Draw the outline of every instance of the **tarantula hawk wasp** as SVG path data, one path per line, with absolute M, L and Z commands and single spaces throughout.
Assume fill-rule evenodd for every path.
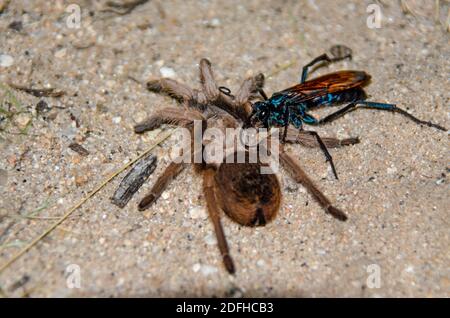
M 329 74 L 307 82 L 308 69 L 321 61 L 333 62 L 351 56 L 345 47 L 333 47 L 331 52 L 334 58 L 330 58 L 325 54 L 315 59 L 303 68 L 301 83 L 293 88 L 300 87 L 292 93 L 287 90 L 274 94 L 269 100 L 262 89 L 264 82 L 263 73 L 245 80 L 234 97 L 228 88 L 216 84 L 209 60 L 203 59 L 199 62 L 201 90 L 193 89 L 172 79 L 161 79 L 148 82 L 147 89 L 152 92 L 166 94 L 180 102 L 183 107 L 167 107 L 154 113 L 147 119 L 135 126 L 135 133 L 142 133 L 165 124 L 189 127 L 197 120 L 202 121 L 202 128 L 215 127 L 222 129 L 239 127 L 242 122 L 246 126 L 285 126 L 283 141 L 310 147 L 320 147 L 327 154 L 327 147 L 334 148 L 359 143 L 358 138 L 350 138 L 341 140 L 333 138 L 322 138 L 315 132 L 287 127 L 292 123 L 295 128 L 302 128 L 303 123 L 308 123 L 306 111 L 321 105 L 329 105 L 341 102 L 351 103 L 339 111 L 321 120 L 315 120 L 315 124 L 328 122 L 354 109 L 360 104 L 366 107 L 399 112 L 418 123 L 444 130 L 441 126 L 420 120 L 391 104 L 367 102 L 362 87 L 371 78 L 365 72 L 346 71 Z M 203 190 L 208 213 L 213 224 L 219 249 L 226 269 L 231 274 L 235 272 L 235 268 L 221 223 L 221 212 L 225 212 L 233 221 L 246 226 L 258 226 L 266 224 L 275 218 L 280 207 L 281 199 L 280 184 L 275 175 L 264 175 L 260 173 L 261 163 L 251 164 L 223 163 L 217 166 L 202 162 L 194 165 L 194 169 L 203 175 Z M 280 162 L 293 179 L 304 186 L 325 212 L 342 221 L 347 219 L 346 214 L 334 205 L 320 190 L 308 176 L 300 165 L 286 150 L 283 143 L 280 143 Z M 186 164 L 172 162 L 158 178 L 150 191 L 139 203 L 139 210 L 143 210 L 154 204 L 168 185 L 184 168 Z M 252 103 L 258 93 L 266 99 L 262 102 Z M 280 100 L 277 105 L 277 95 L 281 95 Z M 295 104 L 295 97 L 302 101 Z M 309 100 L 305 95 L 312 96 Z M 316 91 L 311 89 L 316 86 Z
M 369 83 L 371 76 L 363 71 L 345 70 L 327 74 L 307 81 L 309 69 L 321 62 L 331 63 L 352 57 L 350 48 L 340 45 L 331 47 L 330 52 L 333 57 L 329 57 L 326 53 L 319 56 L 303 67 L 299 84 L 275 93 L 269 98 L 261 87 L 258 91 L 264 100 L 255 102 L 252 107 L 252 111 L 246 122 L 245 127 L 260 126 L 265 128 L 276 127 L 284 127 L 283 142 L 286 138 L 287 128 L 291 123 L 297 129 L 303 130 L 303 124 L 318 126 L 334 121 L 345 114 L 360 108 L 365 108 L 396 112 L 419 124 L 446 131 L 447 129 L 437 124 L 419 119 L 394 104 L 383 103 L 368 101 L 363 87 Z M 316 109 L 322 106 L 332 106 L 349 103 L 335 112 L 318 120 L 307 112 Z M 320 137 L 315 131 L 304 131 L 314 135 L 331 166 L 334 176 L 338 179 L 335 167 L 332 158 Z M 225 87 L 221 87 L 221 92 L 230 95 L 230 91 Z

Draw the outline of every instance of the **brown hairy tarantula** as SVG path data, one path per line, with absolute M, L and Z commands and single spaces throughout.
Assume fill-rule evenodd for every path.
M 234 221 L 245 226 L 264 225 L 275 218 L 281 203 L 281 192 L 279 182 L 275 174 L 261 174 L 260 169 L 264 164 L 259 161 L 255 163 L 236 163 L 208 164 L 202 159 L 201 163 L 194 163 L 194 169 L 203 176 L 203 189 L 208 212 L 214 227 L 219 249 L 228 273 L 234 273 L 235 269 L 221 223 L 221 210 Z M 200 62 L 200 74 L 201 90 L 192 89 L 174 80 L 165 78 L 148 82 L 146 87 L 151 91 L 168 95 L 180 102 L 181 107 L 167 107 L 154 113 L 149 118 L 135 126 L 135 132 L 140 133 L 157 128 L 164 123 L 192 129 L 196 120 L 202 121 L 202 130 L 213 127 L 223 131 L 227 128 L 237 128 L 246 121 L 251 112 L 251 100 L 255 98 L 264 83 L 264 76 L 260 74 L 244 81 L 235 96 L 231 95 L 228 89 L 218 86 L 214 78 L 210 62 L 204 58 Z M 294 180 L 304 186 L 326 212 L 340 220 L 345 221 L 347 217 L 341 210 L 337 209 L 309 178 L 296 160 L 286 153 L 281 143 L 279 152 L 281 165 L 289 172 Z M 155 183 L 150 191 L 139 204 L 139 210 L 146 209 L 154 203 L 168 185 L 184 168 L 186 164 L 172 161 Z M 285 142 L 296 143 L 309 147 L 320 147 L 319 142 L 313 134 L 289 128 Z M 322 142 L 328 147 L 333 148 L 357 143 L 359 139 L 353 138 L 341 140 L 333 138 L 321 138 Z M 235 152 L 226 156 L 238 156 Z

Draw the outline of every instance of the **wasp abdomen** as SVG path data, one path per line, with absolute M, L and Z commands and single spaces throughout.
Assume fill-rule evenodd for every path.
M 364 100 L 368 97 L 362 88 L 355 88 L 347 90 L 333 93 L 329 93 L 318 97 L 312 100 L 308 103 L 308 109 L 311 109 L 315 107 L 322 106 L 327 106 L 334 105 L 362 100 Z

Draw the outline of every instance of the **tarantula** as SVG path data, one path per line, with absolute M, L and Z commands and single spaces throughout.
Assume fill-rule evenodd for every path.
M 281 192 L 279 182 L 275 174 L 261 174 L 260 169 L 263 164 L 259 161 L 255 163 L 234 163 L 208 164 L 202 159 L 201 163 L 194 163 L 194 170 L 203 175 L 203 188 L 208 212 L 214 227 L 219 249 L 221 253 L 225 267 L 230 274 L 234 273 L 235 269 L 223 230 L 220 217 L 222 210 L 234 221 L 242 225 L 249 226 L 264 225 L 275 218 L 281 203 Z M 146 87 L 153 92 L 166 94 L 179 101 L 182 107 L 167 107 L 154 113 L 147 119 L 135 126 L 135 132 L 140 133 L 157 128 L 163 124 L 169 124 L 192 129 L 195 120 L 201 120 L 203 132 L 208 126 L 223 129 L 236 128 L 245 123 L 251 111 L 251 100 L 255 98 L 264 84 L 264 76 L 260 74 L 244 81 L 236 95 L 232 96 L 228 89 L 218 86 L 214 78 L 210 62 L 203 58 L 200 62 L 200 74 L 201 90 L 193 89 L 174 80 L 165 78 L 148 82 Z M 304 185 L 310 193 L 326 212 L 342 221 L 347 219 L 346 215 L 340 210 L 332 205 L 326 196 L 319 190 L 302 169 L 297 161 L 287 154 L 281 143 L 280 160 L 285 169 L 289 171 L 294 180 Z M 186 164 L 171 162 L 155 183 L 149 193 L 139 203 L 139 209 L 144 210 L 153 204 L 172 180 L 183 170 Z M 289 128 L 285 142 L 301 144 L 308 147 L 321 147 L 319 140 L 307 132 Z M 359 142 L 357 138 L 340 140 L 333 138 L 321 138 L 322 142 L 328 147 L 334 148 Z M 228 156 L 237 156 L 237 153 L 233 153 Z

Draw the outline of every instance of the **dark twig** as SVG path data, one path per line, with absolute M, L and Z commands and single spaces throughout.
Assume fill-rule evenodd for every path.
M 75 143 L 71 143 L 69 146 L 70 149 L 76 152 L 80 155 L 83 156 L 87 156 L 89 155 L 89 151 L 81 145 L 77 143 L 73 142 Z
M 108 1 L 106 4 L 107 8 L 100 11 L 104 12 L 111 12 L 120 15 L 125 15 L 131 13 L 135 8 L 148 2 L 150 0 L 137 0 L 135 1 L 127 2 L 123 3 L 119 3 L 112 1 Z
M 155 169 L 157 160 L 156 156 L 151 154 L 145 157 L 138 162 L 133 168 L 124 178 L 115 192 L 111 200 L 114 204 L 122 208 L 126 205 L 133 195 L 134 195 Z
M 37 97 L 60 97 L 66 94 L 64 91 L 55 91 L 55 88 L 45 88 L 35 89 L 24 86 L 11 83 L 7 84 L 12 88 L 19 90 L 34 96 Z

